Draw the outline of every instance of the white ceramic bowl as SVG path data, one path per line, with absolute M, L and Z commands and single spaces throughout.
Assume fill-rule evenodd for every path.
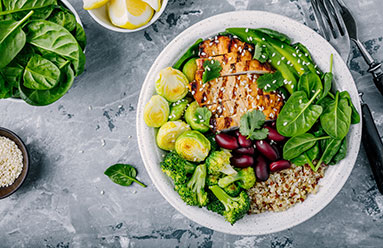
M 188 218 L 206 227 L 225 233 L 241 235 L 260 235 L 285 230 L 305 221 L 313 216 L 325 207 L 339 192 L 352 171 L 359 149 L 361 137 L 361 124 L 352 126 L 348 135 L 348 152 L 346 158 L 336 165 L 328 168 L 324 178 L 320 180 L 320 188 L 318 193 L 310 195 L 306 200 L 283 212 L 276 213 L 268 212 L 260 214 L 246 216 L 233 226 L 226 222 L 223 217 L 207 210 L 196 207 L 187 206 L 173 189 L 172 181 L 161 171 L 160 166 L 162 151 L 156 146 L 154 129 L 146 126 L 143 119 L 144 106 L 155 92 L 155 77 L 162 68 L 173 65 L 183 52 L 199 38 L 206 38 L 215 35 L 229 27 L 243 27 L 254 28 L 267 27 L 284 33 L 292 38 L 294 42 L 300 42 L 307 46 L 318 66 L 325 71 L 329 70 L 330 55 L 334 53 L 334 66 L 333 71 L 335 78 L 335 87 L 339 90 L 348 90 L 357 109 L 361 113 L 357 90 L 350 72 L 340 56 L 328 42 L 315 32 L 304 25 L 286 17 L 266 12 L 256 11 L 243 11 L 239 12 L 230 12 L 211 17 L 200 22 L 187 29 L 175 38 L 162 52 L 155 61 L 148 73 L 141 91 L 137 111 L 137 132 L 140 152 L 148 173 L 158 190 L 171 205 Z
M 126 29 L 118 27 L 112 24 L 109 17 L 107 13 L 106 6 L 91 10 L 88 10 L 88 12 L 95 21 L 99 24 L 107 29 L 118 32 L 126 33 L 135 32 L 146 28 L 153 24 L 161 15 L 164 11 L 168 2 L 168 0 L 162 0 L 162 4 L 160 10 L 157 12 L 155 12 L 151 20 L 146 24 L 136 29 Z

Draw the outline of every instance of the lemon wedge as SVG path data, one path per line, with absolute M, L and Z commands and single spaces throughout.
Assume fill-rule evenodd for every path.
M 84 6 L 83 4 L 83 8 L 86 10 L 89 10 L 99 8 L 106 4 L 106 3 L 110 1 L 108 0 L 83 0 Z
M 112 23 L 117 26 L 122 28 L 131 29 L 135 29 L 140 27 L 148 23 L 151 19 L 154 13 L 153 9 L 150 5 L 145 2 L 141 0 L 111 0 L 108 4 L 108 11 L 109 17 Z
M 157 13 L 160 10 L 161 6 L 161 0 L 141 0 L 143 1 L 150 5 Z

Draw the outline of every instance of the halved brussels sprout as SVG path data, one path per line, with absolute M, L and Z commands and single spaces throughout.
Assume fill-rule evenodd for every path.
M 189 81 L 190 82 L 194 80 L 196 71 L 197 71 L 197 67 L 196 60 L 198 58 L 192 58 L 186 62 L 182 70 L 182 71 L 188 79 Z
M 209 130 L 209 126 L 206 125 L 201 123 L 198 123 L 198 121 L 196 117 L 196 111 L 199 106 L 199 105 L 195 100 L 194 102 L 190 104 L 188 108 L 186 109 L 184 117 L 186 121 L 191 127 L 193 130 L 197 130 L 203 133 L 208 131 Z
M 178 154 L 185 159 L 189 161 L 197 162 L 201 162 L 208 156 L 211 146 L 210 142 L 202 133 L 192 130 L 194 131 L 187 131 L 180 135 L 177 139 L 175 145 L 175 149 Z
M 163 124 L 167 122 L 169 115 L 169 104 L 166 100 L 166 99 L 161 96 L 157 95 L 155 95 L 151 97 L 151 98 L 144 108 L 144 120 L 147 125 L 151 127 L 159 127 L 163 125 Z
M 175 121 L 181 119 L 188 105 L 189 101 L 185 98 L 171 104 L 170 108 L 169 121 Z
M 180 71 L 176 69 L 170 67 L 161 70 L 158 75 L 155 84 L 155 86 L 157 93 L 165 98 L 170 102 L 175 102 L 185 97 L 188 92 L 188 84 L 189 82 L 185 75 Z
M 157 134 L 157 138 L 156 139 L 158 147 L 159 147 L 164 150 L 170 151 L 175 149 L 175 143 L 177 138 L 183 133 L 188 130 L 190 130 L 190 126 L 184 122 L 182 121 L 169 121 L 161 126 Z

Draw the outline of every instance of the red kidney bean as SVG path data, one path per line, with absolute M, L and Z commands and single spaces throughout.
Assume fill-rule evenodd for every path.
M 250 147 L 252 145 L 252 141 L 249 139 L 248 139 L 244 136 L 240 134 L 239 134 L 237 138 L 238 140 L 239 145 L 242 147 Z
M 275 143 L 271 144 L 271 147 L 276 151 L 277 155 L 277 159 L 281 158 L 280 154 L 282 154 L 282 151 L 279 146 Z
M 265 159 L 261 156 L 258 156 L 256 160 L 255 168 L 255 172 L 257 179 L 261 181 L 265 181 L 268 179 L 269 175 L 269 169 L 268 164 L 267 164 Z
M 271 145 L 263 140 L 257 140 L 255 143 L 257 150 L 267 158 L 272 161 L 276 161 L 278 159 L 278 155 L 277 153 Z
M 231 162 L 235 167 L 244 168 L 251 166 L 254 164 L 254 158 L 252 156 L 246 155 L 242 155 L 240 156 L 235 156 L 231 158 Z
M 235 154 L 244 155 L 254 155 L 255 151 L 254 147 L 241 147 L 233 151 Z
M 279 134 L 276 129 L 268 126 L 264 127 L 267 128 L 269 130 L 268 137 L 266 137 L 270 140 L 272 140 L 278 142 L 282 141 L 286 138 L 285 137 Z
M 236 137 L 228 135 L 229 134 L 224 133 L 220 133 L 215 136 L 215 140 L 220 147 L 231 150 L 237 149 L 239 146 Z
M 280 160 L 278 161 L 272 162 L 270 165 L 270 171 L 273 172 L 274 172 L 286 169 L 291 167 L 291 163 L 289 161 L 285 160 Z

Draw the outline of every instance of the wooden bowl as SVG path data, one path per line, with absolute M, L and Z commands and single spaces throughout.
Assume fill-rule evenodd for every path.
M 27 176 L 29 168 L 29 160 L 30 162 L 28 150 L 23 142 L 16 134 L 9 130 L 4 128 L 0 127 L 0 136 L 6 137 L 15 142 L 18 147 L 21 151 L 23 156 L 23 167 L 21 173 L 18 177 L 14 182 L 13 184 L 6 187 L 0 187 L 0 199 L 10 196 L 12 194 L 20 188 Z

